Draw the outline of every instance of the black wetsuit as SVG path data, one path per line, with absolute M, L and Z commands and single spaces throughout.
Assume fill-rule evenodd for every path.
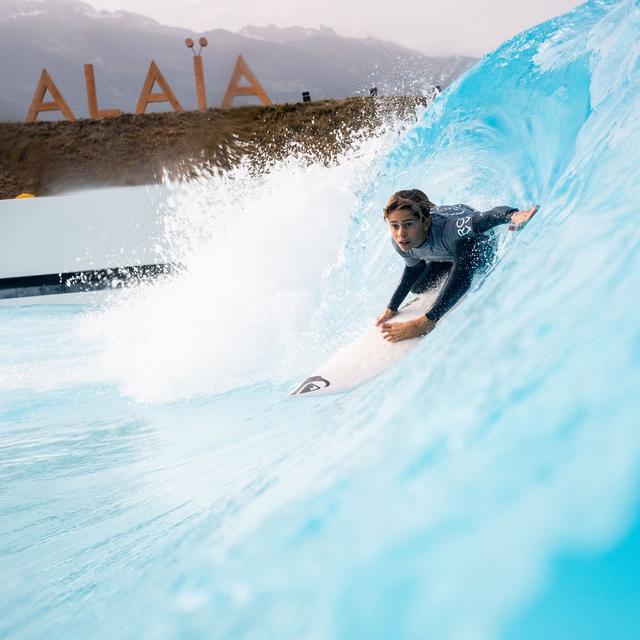
M 425 315 L 435 323 L 455 304 L 470 287 L 475 273 L 488 265 L 493 257 L 495 249 L 494 237 L 486 233 L 495 226 L 508 223 L 516 208 L 501 206 L 482 213 L 465 204 L 431 208 L 431 224 L 426 242 L 407 252 L 401 250 L 392 237 L 393 248 L 404 258 L 406 266 L 399 284 L 388 305 L 389 309 L 396 311 L 409 292 L 420 293 L 434 286 L 448 273 L 446 281 L 433 305 Z

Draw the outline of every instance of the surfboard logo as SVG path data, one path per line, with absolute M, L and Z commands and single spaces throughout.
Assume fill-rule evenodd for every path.
M 322 377 L 320 376 L 313 376 L 306 379 L 291 395 L 299 395 L 319 390 L 330 386 L 330 382 Z

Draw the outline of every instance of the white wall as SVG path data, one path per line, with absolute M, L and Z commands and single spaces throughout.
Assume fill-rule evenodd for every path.
M 145 187 L 141 186 L 82 191 L 59 196 L 0 201 L 0 279 L 7 278 L 147 264 L 161 264 L 169 261 L 163 237 L 161 206 L 166 193 L 162 186 Z

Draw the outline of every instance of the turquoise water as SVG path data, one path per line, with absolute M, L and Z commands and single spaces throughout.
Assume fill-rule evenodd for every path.
M 592 2 L 506 42 L 451 88 L 410 132 L 391 126 L 328 168 L 295 155 L 258 178 L 245 169 L 175 187 L 166 226 L 175 254 L 188 268 L 181 278 L 105 298 L 99 306 L 0 307 L 0 637 L 28 638 L 636 638 L 639 632 L 640 337 L 638 291 L 640 231 L 636 222 L 640 188 L 640 3 Z M 293 401 L 286 393 L 322 360 L 357 334 L 382 310 L 402 269 L 387 240 L 379 210 L 390 191 L 415 185 L 439 203 L 542 205 L 538 216 L 517 238 L 503 232 L 499 262 L 481 287 L 400 365 L 350 394 Z

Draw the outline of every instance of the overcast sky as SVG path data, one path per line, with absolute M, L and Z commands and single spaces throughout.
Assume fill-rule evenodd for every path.
M 222 28 L 235 31 L 248 24 L 263 26 L 273 23 L 281 27 L 296 25 L 307 27 L 318 27 L 322 24 L 332 27 L 341 35 L 353 37 L 371 36 L 391 41 L 433 55 L 461 54 L 479 56 L 493 49 L 512 35 L 581 4 L 575 0 L 397 0 L 375 4 L 370 0 L 242 0 L 181 0 L 172 2 L 153 0 L 87 0 L 94 8 L 112 11 L 122 9 L 144 14 L 164 24 L 189 28 L 197 33 L 216 28 Z

